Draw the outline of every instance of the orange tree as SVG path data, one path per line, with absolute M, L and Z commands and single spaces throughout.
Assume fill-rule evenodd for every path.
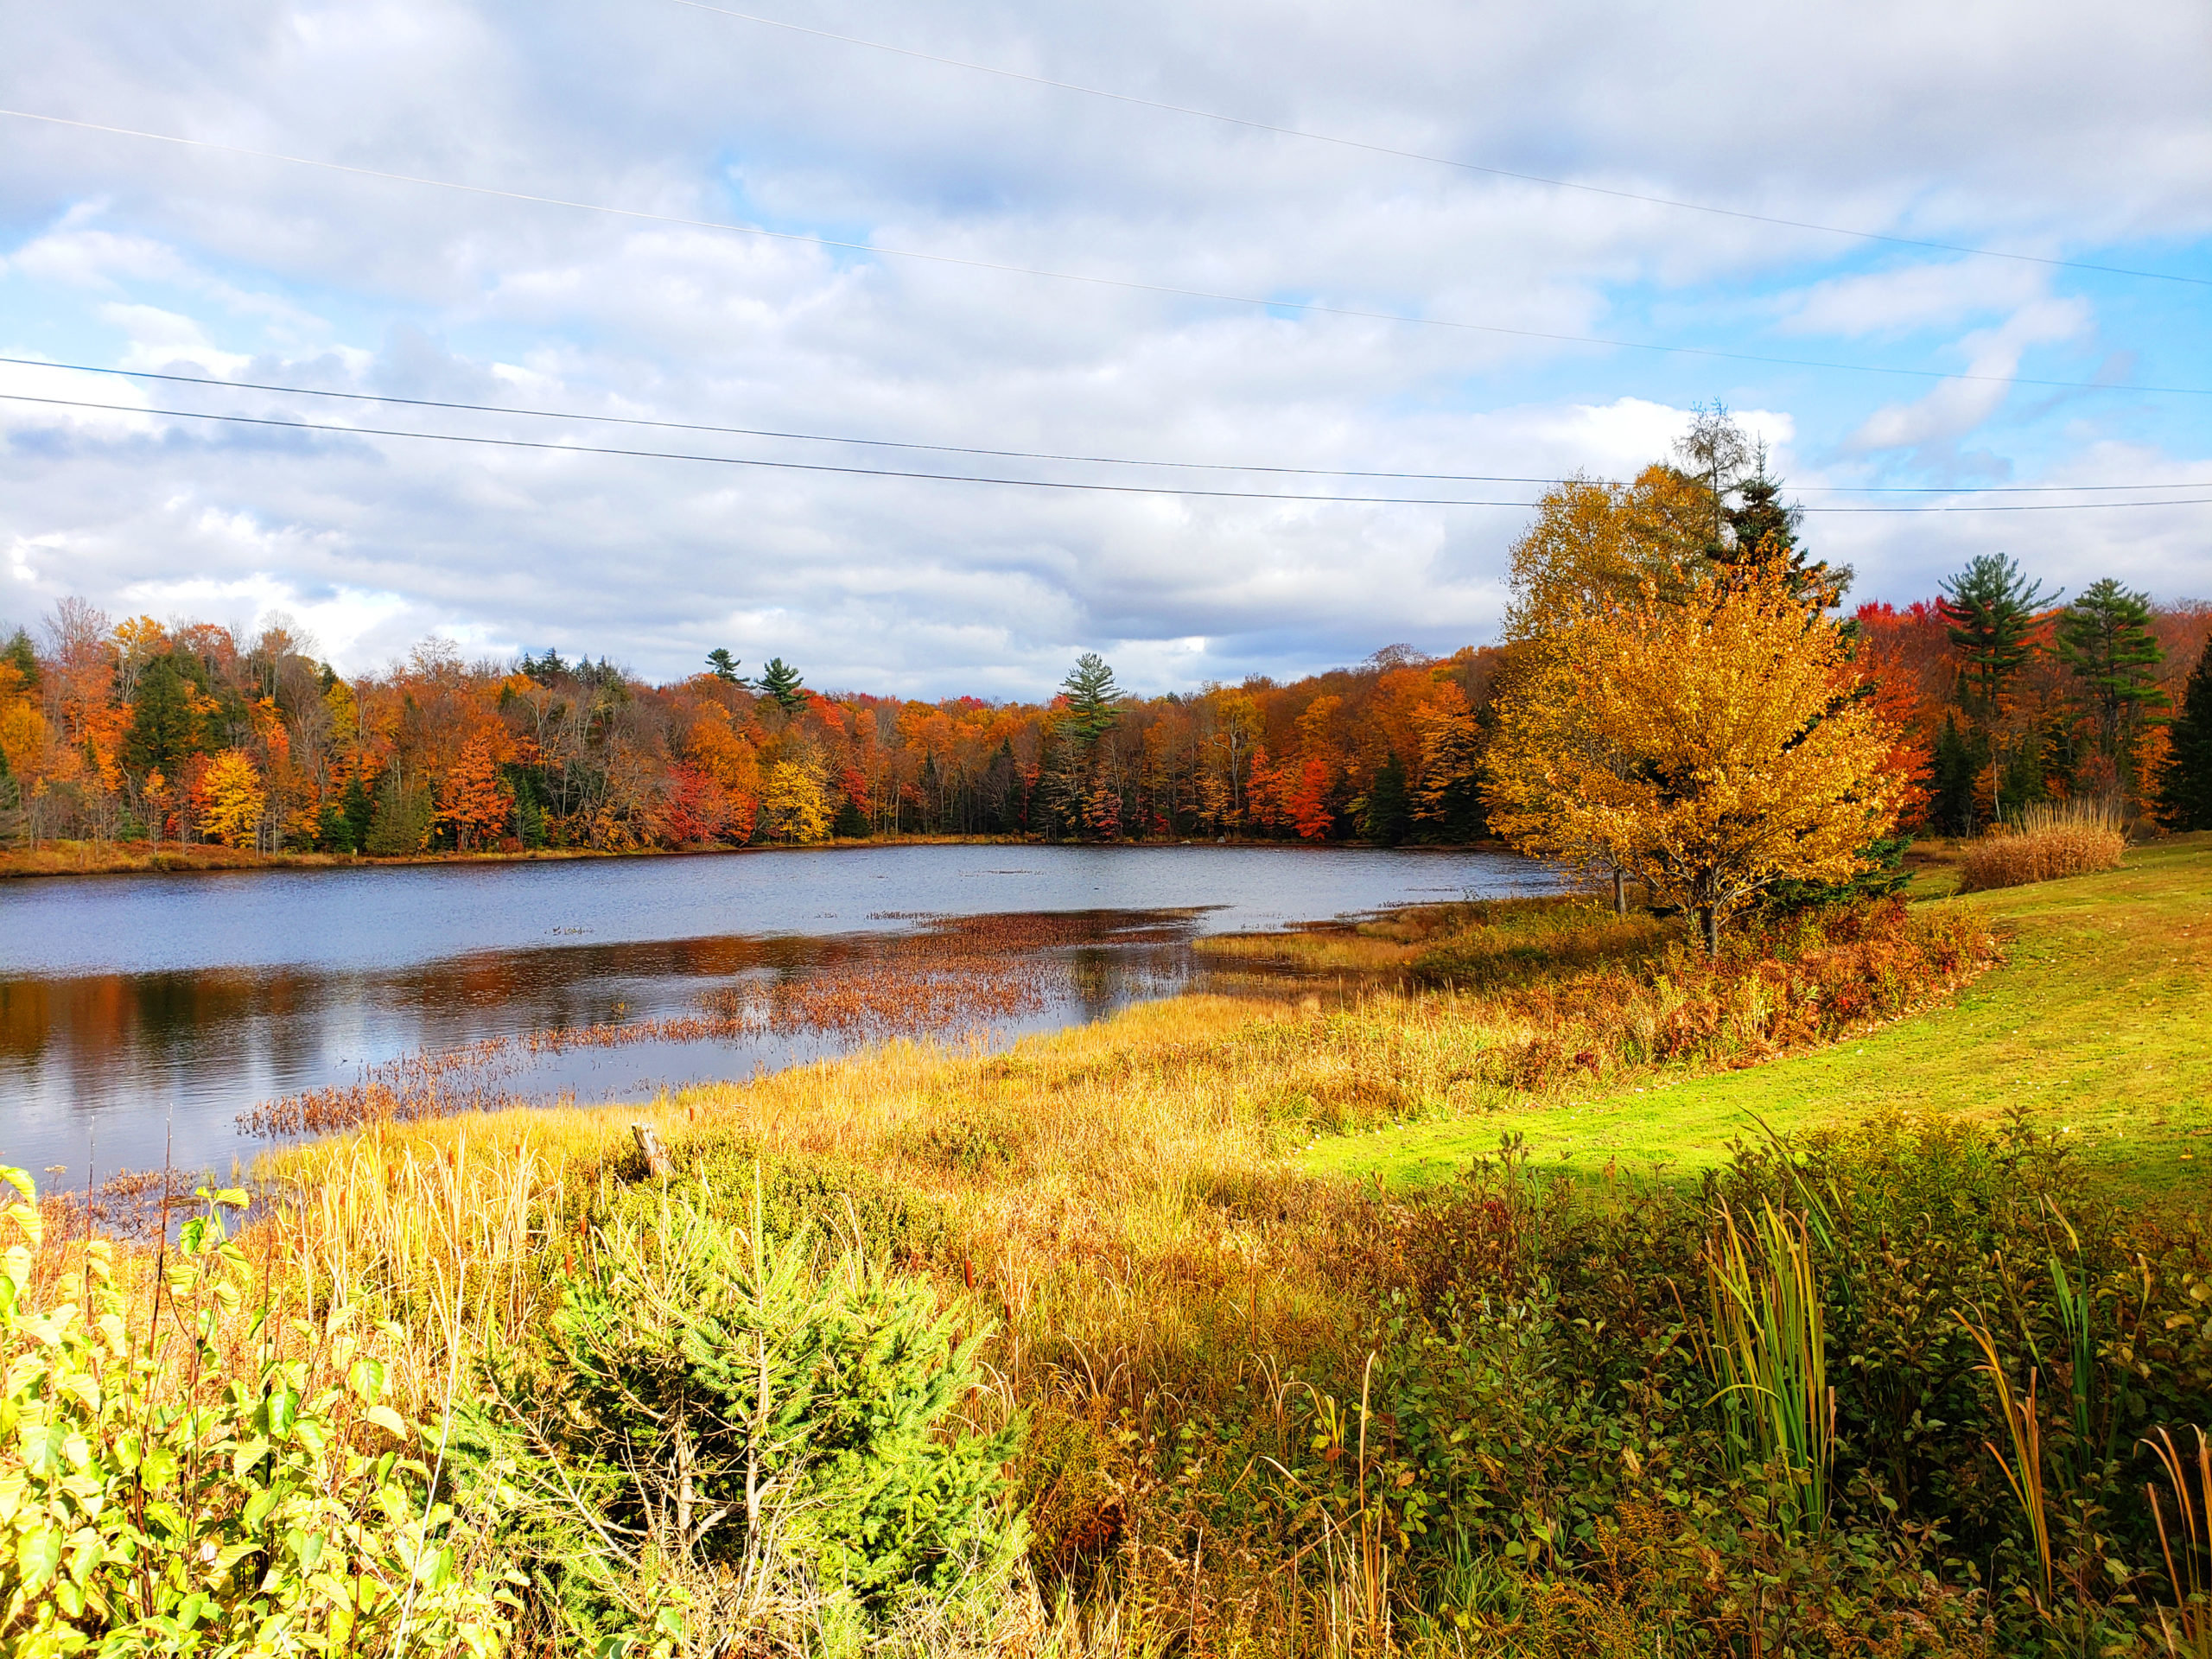
M 1586 610 L 1546 639 L 1539 660 L 1502 694 L 1490 764 L 1492 825 L 1532 854 L 1577 861 L 1614 860 L 1658 903 L 1694 914 L 1707 949 L 1717 951 L 1722 925 L 1781 880 L 1842 881 L 1866 868 L 1864 849 L 1893 828 L 1907 783 L 1891 762 L 1898 737 L 1855 691 L 1857 678 L 1840 627 L 1791 595 L 1783 570 L 1770 564 L 1738 569 L 1675 600 L 1649 583 L 1634 602 Z

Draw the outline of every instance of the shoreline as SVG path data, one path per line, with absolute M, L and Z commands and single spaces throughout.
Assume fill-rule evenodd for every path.
M 1084 846 L 1134 850 L 1218 846 L 1302 851 L 1349 849 L 1447 853 L 1511 853 L 1503 842 L 1404 844 L 1394 849 L 1363 841 L 1311 842 L 1249 837 L 1169 839 L 1102 842 L 1048 842 L 1036 837 L 1005 836 L 900 835 L 745 847 L 641 848 L 617 851 L 580 848 L 474 852 L 430 852 L 396 856 L 287 851 L 267 853 L 206 844 L 55 842 L 0 854 L 0 881 L 53 877 L 181 875 L 294 870 L 346 870 L 583 861 L 702 857 L 912 846 Z

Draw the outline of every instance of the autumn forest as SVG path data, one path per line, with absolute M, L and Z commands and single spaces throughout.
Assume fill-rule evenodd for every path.
M 1016 836 L 1114 841 L 1201 837 L 1465 843 L 1491 833 L 1486 789 L 1498 693 L 1567 607 L 1698 581 L 1763 556 L 1782 559 L 1794 592 L 1818 614 L 1840 612 L 1851 575 L 1814 559 L 1764 461 L 1726 421 L 1695 429 L 1673 457 L 1627 484 L 1573 482 L 1552 490 L 1512 554 L 1516 601 L 1503 641 L 1433 658 L 1404 645 L 1285 685 L 1263 678 L 1147 698 L 1122 694 L 1107 662 L 1085 653 L 1051 702 L 924 702 L 814 686 L 779 658 L 752 675 L 724 649 L 683 680 L 651 684 L 608 661 L 548 648 L 510 661 L 474 660 L 435 636 L 383 671 L 342 677 L 281 617 L 247 632 L 197 620 L 112 618 L 75 599 L 0 646 L 0 846 L 63 839 L 401 856 L 443 852 L 726 847 L 903 835 Z M 1904 825 L 1964 835 L 2039 801 L 2087 796 L 2148 805 L 2186 828 L 2205 810 L 2172 765 L 2171 719 L 2203 726 L 2212 711 L 2186 711 L 2186 683 L 2212 635 L 2212 607 L 2152 601 L 2106 580 L 2065 603 L 2000 556 L 1986 556 L 1915 604 L 1866 603 L 1843 613 L 1841 663 L 1891 730 Z

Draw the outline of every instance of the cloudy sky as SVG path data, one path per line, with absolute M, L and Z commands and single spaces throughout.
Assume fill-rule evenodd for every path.
M 25 360 L 785 434 L 785 438 L 364 402 L 0 364 L 0 621 L 30 622 L 73 592 L 118 614 L 297 620 L 342 669 L 373 669 L 432 632 L 485 653 L 557 645 L 673 677 L 715 647 L 794 660 L 813 684 L 915 694 L 1034 695 L 1092 647 L 1147 691 L 1355 661 L 1393 641 L 1440 652 L 1491 636 L 1532 478 L 1624 473 L 1663 453 L 1692 404 L 1719 398 L 1771 442 L 1820 553 L 1858 567 L 1857 597 L 1910 601 L 1976 552 L 2000 549 L 2072 588 L 2109 573 L 2164 598 L 2212 595 L 2212 21 L 2201 0 L 1850 4 L 1274 6 L 779 0 L 769 22 L 683 0 L 224 0 L 168 8 L 83 0 L 13 12 L 1 73 L 0 355 Z M 725 464 L 734 459 L 1119 486 L 1502 504 L 1433 505 L 1049 489 Z M 182 410 L 553 445 L 532 448 L 184 419 Z M 2087 500 L 2172 502 L 2085 511 L 1868 512 Z M 1109 458 L 1144 465 L 966 454 L 891 443 Z M 580 453 L 582 446 L 721 457 L 720 461 Z

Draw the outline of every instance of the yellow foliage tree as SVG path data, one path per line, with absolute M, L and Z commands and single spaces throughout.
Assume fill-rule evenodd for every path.
M 260 772 L 248 754 L 232 748 L 213 758 L 201 778 L 200 791 L 201 826 L 207 833 L 226 846 L 251 844 L 256 839 L 267 800 Z
M 768 772 L 760 798 L 760 818 L 770 837 L 796 842 L 811 842 L 828 838 L 830 820 L 822 767 L 810 757 L 779 760 Z
M 1698 516 L 1706 511 L 1705 499 L 1695 485 L 1669 467 L 1654 466 L 1627 486 L 1574 479 L 1548 491 L 1538 505 L 1537 517 L 1510 551 L 1510 577 L 1514 597 L 1506 616 L 1508 639 L 1523 642 L 1552 633 L 1591 610 L 1631 603 L 1649 586 L 1669 599 L 1684 599 L 1701 573 L 1704 560 L 1697 532 Z
M 1537 660 L 1503 694 L 1490 758 L 1491 823 L 1497 832 L 1536 855 L 1578 862 L 1606 858 L 1644 886 L 1652 901 L 1694 913 L 1707 948 L 1717 951 L 1722 925 L 1779 880 L 1843 880 L 1864 870 L 1863 849 L 1893 827 L 1905 784 L 1887 763 L 1897 738 L 1868 703 L 1852 696 L 1857 678 L 1840 628 L 1791 595 L 1780 569 L 1751 567 L 1696 588 L 1678 603 L 1649 585 L 1635 603 L 1592 609 L 1546 638 Z

